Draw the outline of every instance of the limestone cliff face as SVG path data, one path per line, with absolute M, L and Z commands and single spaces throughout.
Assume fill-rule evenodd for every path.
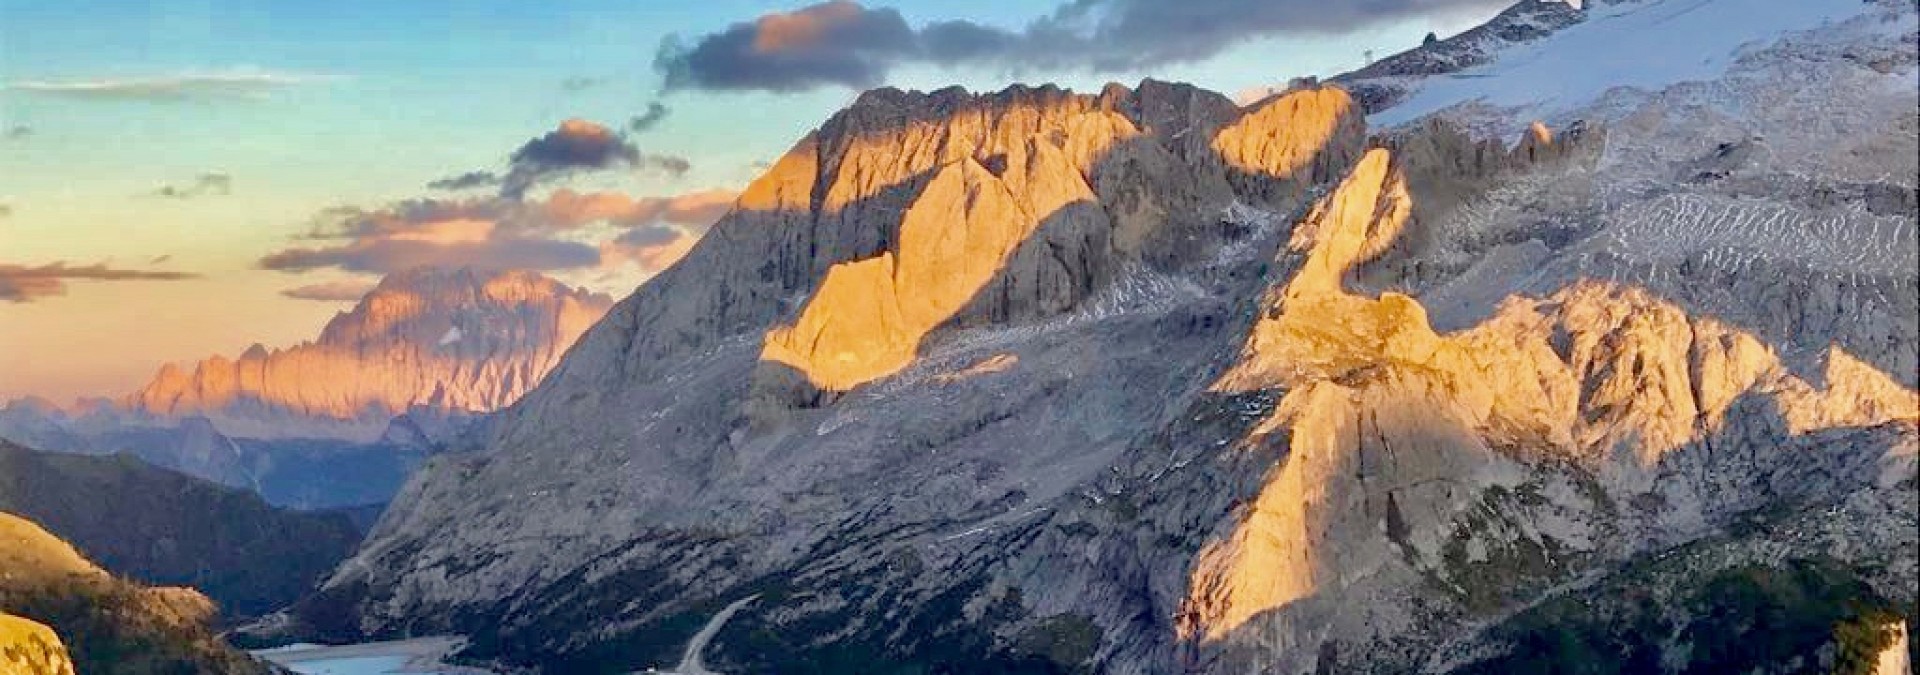
M 454 412 L 494 411 L 518 399 L 555 365 L 575 338 L 602 315 L 611 300 L 528 272 L 486 272 L 423 269 L 389 276 L 350 311 L 336 315 L 315 341 L 276 351 L 255 344 L 237 359 L 215 356 L 186 369 L 170 364 L 123 403 L 134 412 L 170 419 L 204 417 L 228 437 L 335 436 L 369 440 L 377 437 L 391 419 L 415 407 Z
M 934 328 L 1059 315 L 1106 286 L 1115 274 L 1130 266 L 1179 264 L 1220 243 L 1201 215 L 1220 213 L 1235 196 L 1234 183 L 1272 188 L 1247 190 L 1258 204 L 1286 203 L 1351 162 L 1364 137 L 1361 120 L 1345 93 L 1336 89 L 1298 90 L 1238 114 L 1217 95 L 1149 82 L 1137 93 L 1113 88 L 1096 97 L 1013 90 L 991 99 L 962 102 L 959 115 L 920 121 L 921 109 L 949 107 L 943 92 L 917 103 L 899 129 L 838 130 L 849 156 L 838 160 L 841 178 L 827 184 L 826 205 L 849 203 L 877 191 L 873 184 L 912 184 L 915 192 L 902 211 L 867 225 L 881 231 L 877 255 L 832 265 L 794 322 L 769 333 L 762 359 L 798 371 L 817 388 L 840 392 L 896 372 L 911 361 Z M 847 115 L 873 114 L 870 108 L 901 103 L 869 99 Z M 874 160 L 895 163 L 882 170 L 864 167 Z M 846 179 L 851 162 L 855 184 Z
M 1913 151 L 1913 88 L 1850 62 L 1914 19 L 1904 4 L 1880 17 L 1749 49 L 1726 81 L 1653 92 L 1617 91 L 1546 120 L 1434 118 L 1367 134 L 1353 98 L 1337 89 L 1300 89 L 1240 110 L 1199 89 L 1154 83 L 1090 95 L 1021 87 L 994 94 L 871 92 L 795 146 L 682 262 L 618 304 L 534 393 L 502 414 L 489 448 L 438 459 L 407 487 L 361 550 L 296 612 L 313 632 L 345 637 L 445 630 L 477 635 L 473 656 L 560 672 L 634 669 L 669 661 L 702 618 L 744 596 L 760 596 L 714 637 L 708 661 L 739 672 L 830 670 L 852 663 L 988 673 L 1509 672 L 1516 644 L 1581 644 L 1618 660 L 1649 657 L 1750 672 L 1820 650 L 1747 625 L 1736 638 L 1798 650 L 1767 663 L 1714 662 L 1702 636 L 1719 634 L 1688 579 L 1740 584 L 1788 571 L 1875 609 L 1911 607 L 1920 567 L 1915 364 L 1920 345 L 1913 280 L 1911 214 L 1898 211 L 1904 175 L 1850 163 L 1909 161 L 1865 148 L 1839 129 L 1880 129 L 1879 140 Z M 1632 655 L 1610 637 L 1542 632 L 1582 610 L 1598 624 L 1645 627 Z M 1741 155 L 1716 149 L 1728 137 L 1791 145 L 1795 153 Z M 1807 125 L 1833 110 L 1799 100 L 1850 101 L 1847 125 Z M 1862 617 L 1816 614 L 1815 636 Z M 1656 607 L 1643 624 L 1602 613 Z
M 1216 386 L 1229 391 L 1284 390 L 1274 412 L 1248 433 L 1252 443 L 1284 443 L 1286 450 L 1230 533 L 1208 544 L 1196 559 L 1181 617 L 1181 633 L 1226 644 L 1257 662 L 1286 670 L 1323 661 L 1319 646 L 1336 638 L 1357 645 L 1416 630 L 1411 616 L 1340 608 L 1340 598 L 1369 594 L 1380 579 L 1405 580 L 1393 567 L 1447 576 L 1450 531 L 1487 489 L 1513 489 L 1528 481 L 1529 466 L 1564 460 L 1578 466 L 1614 493 L 1672 495 L 1684 485 L 1660 485 L 1658 478 L 1700 444 L 1767 444 L 1772 433 L 1798 436 L 1829 429 L 1913 425 L 1920 417 L 1920 396 L 1836 348 L 1828 356 L 1823 388 L 1790 375 L 1777 356 L 1750 334 L 1711 318 L 1695 317 L 1639 289 L 1585 282 L 1538 301 L 1511 299 L 1482 324 L 1451 335 L 1436 334 L 1417 300 L 1389 291 L 1376 299 L 1353 295 L 1343 286 L 1353 266 L 1386 248 L 1412 211 L 1412 197 L 1386 149 L 1375 149 L 1294 231 L 1295 271 L 1286 285 L 1270 294 L 1271 312 L 1254 326 L 1243 356 Z M 1724 484 L 1673 502 L 1648 528 L 1682 530 L 1707 518 L 1736 487 Z M 1522 534 L 1522 540 L 1553 541 L 1563 554 L 1600 547 L 1596 526 L 1620 527 L 1598 518 Z M 1267 642 L 1277 625 L 1296 642 Z M 1483 559 L 1503 544 L 1497 537 L 1476 555 Z M 1752 410 L 1763 405 L 1777 422 L 1754 418 Z

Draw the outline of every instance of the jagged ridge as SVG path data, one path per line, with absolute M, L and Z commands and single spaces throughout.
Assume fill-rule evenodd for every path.
M 335 315 L 315 341 L 276 351 L 254 344 L 236 359 L 215 356 L 186 369 L 168 363 L 150 383 L 126 398 L 123 405 L 136 413 L 171 419 L 198 416 L 209 418 L 225 435 L 264 438 L 307 435 L 374 439 L 392 418 L 417 407 L 438 411 L 485 412 L 506 406 L 534 387 L 578 336 L 611 306 L 608 298 L 525 271 L 485 272 L 425 268 L 388 276 L 349 311 Z

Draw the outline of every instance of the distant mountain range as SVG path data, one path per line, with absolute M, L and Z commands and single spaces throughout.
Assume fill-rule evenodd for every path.
M 349 311 L 335 315 L 315 341 L 275 351 L 256 344 L 234 359 L 216 356 L 185 369 L 169 363 L 151 381 L 120 403 L 132 415 L 162 420 L 205 418 L 224 435 L 251 438 L 317 437 L 364 441 L 378 440 L 396 416 L 485 413 L 509 405 L 537 384 L 578 336 L 612 304 L 607 296 L 569 287 L 537 273 L 522 271 L 485 272 L 423 268 L 388 276 Z
M 122 400 L 94 399 L 67 408 L 35 397 L 18 400 L 0 408 L 0 436 L 42 450 L 88 454 L 126 454 L 228 485 L 257 491 L 276 504 L 313 508 L 383 504 L 428 454 L 535 386 L 579 335 L 611 305 L 609 299 L 530 272 L 487 272 L 425 268 L 389 276 L 348 311 L 335 315 L 315 341 L 276 351 L 255 344 L 236 359 L 212 357 L 190 368 L 164 366 L 152 381 Z

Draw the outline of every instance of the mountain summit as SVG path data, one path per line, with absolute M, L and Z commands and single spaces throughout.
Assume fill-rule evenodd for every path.
M 276 351 L 254 344 L 237 359 L 215 356 L 185 369 L 170 363 L 123 403 L 131 411 L 168 419 L 206 417 L 225 435 L 266 438 L 303 435 L 371 440 L 383 433 L 391 419 L 418 407 L 439 413 L 487 412 L 506 406 L 531 389 L 557 362 L 576 337 L 601 316 L 611 304 L 610 299 L 525 270 L 492 272 L 424 268 L 388 276 L 349 311 L 336 314 L 315 341 Z
M 1294 88 L 1241 108 L 1215 92 L 1158 81 L 1088 93 L 1019 85 L 996 93 L 870 91 L 794 145 L 681 262 L 608 311 L 538 389 L 497 416 L 484 450 L 439 456 L 404 488 L 360 550 L 294 612 L 318 638 L 349 639 L 443 632 L 471 635 L 467 656 L 545 672 L 626 672 L 672 661 L 710 616 L 732 611 L 707 637 L 705 660 L 726 672 L 1529 673 L 1606 662 L 1681 672 L 1776 672 L 1887 647 L 1885 626 L 1914 618 L 1920 427 L 1915 227 L 1917 18 L 1912 2 L 1651 0 L 1573 10 L 1533 3 L 1502 16 L 1475 53 L 1337 83 L 1398 78 L 1370 101 L 1342 86 Z M 1685 68 L 1616 68 L 1654 58 L 1602 47 L 1633 43 Z

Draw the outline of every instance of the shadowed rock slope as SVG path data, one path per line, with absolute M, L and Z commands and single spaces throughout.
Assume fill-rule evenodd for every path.
M 152 466 L 128 456 L 96 457 L 41 453 L 0 441 L 0 509 L 29 518 L 71 542 L 109 570 L 148 583 L 194 587 L 212 597 L 226 613 L 249 617 L 283 607 L 305 594 L 358 543 L 359 533 L 347 516 L 298 512 L 271 507 L 255 495 Z
M 1844 56 L 1904 48 L 1912 7 L 1876 4 L 1859 20 L 1753 48 L 1719 86 L 1617 91 L 1547 122 L 1438 116 L 1368 135 L 1358 104 L 1340 88 L 1301 88 L 1240 110 L 1213 92 L 1154 82 L 1089 95 L 1022 86 L 991 94 L 870 92 L 794 146 L 683 261 L 618 304 L 534 393 L 501 415 L 495 440 L 479 454 L 439 457 L 405 489 L 357 554 L 295 612 L 310 634 L 347 638 L 453 631 L 474 636 L 467 655 L 556 672 L 614 672 L 668 664 L 712 612 L 758 593 L 713 639 L 707 662 L 738 672 L 1419 672 L 1622 661 L 1643 644 L 1677 672 L 1829 662 L 1874 641 L 1789 639 L 1782 626 L 1858 636 L 1913 617 L 1916 579 L 1916 270 L 1910 170 L 1885 143 L 1915 151 L 1915 87 Z M 1661 614 L 1621 640 L 1589 640 L 1592 654 L 1543 652 L 1535 607 L 1610 608 L 1639 579 Z M 1749 590 L 1761 606 L 1800 593 L 1788 623 L 1725 624 L 1671 579 L 1691 576 Z M 1714 634 L 1785 646 L 1752 663 L 1721 659 Z M 1720 138 L 1738 136 L 1794 149 L 1714 160 Z M 1845 124 L 1806 125 L 1824 95 L 1849 101 Z M 1681 574 L 1649 564 L 1687 551 Z

